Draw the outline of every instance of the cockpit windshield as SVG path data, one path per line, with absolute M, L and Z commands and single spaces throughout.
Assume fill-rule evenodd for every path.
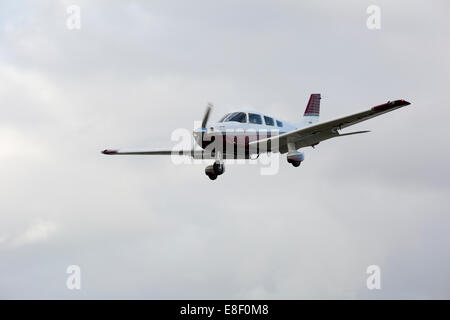
M 228 114 L 223 117 L 219 122 L 228 122 L 233 121 L 242 123 L 246 123 L 247 121 L 247 117 L 246 113 L 242 112 L 233 112 L 235 113 Z
M 218 122 L 224 122 L 225 119 L 229 116 L 231 115 L 229 114 L 227 114 L 221 118 Z

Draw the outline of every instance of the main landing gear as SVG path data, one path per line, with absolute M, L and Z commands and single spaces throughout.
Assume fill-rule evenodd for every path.
M 216 180 L 218 176 L 223 174 L 225 171 L 225 167 L 223 161 L 217 160 L 216 160 L 213 165 L 210 165 L 205 168 L 205 174 L 212 180 Z
M 288 143 L 288 150 L 287 159 L 288 163 L 290 163 L 295 167 L 299 167 L 301 163 L 304 159 L 304 155 L 303 153 L 296 150 L 295 148 L 295 144 L 293 143 Z

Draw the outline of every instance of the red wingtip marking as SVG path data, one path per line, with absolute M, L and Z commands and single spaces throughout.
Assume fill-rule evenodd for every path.
M 387 103 L 373 107 L 372 110 L 379 111 L 383 111 L 393 108 L 394 106 L 392 102 L 389 102 Z
M 410 105 L 410 102 L 407 101 L 403 99 L 400 100 L 390 101 L 384 104 L 377 106 L 373 107 L 372 110 L 379 111 L 383 111 L 391 109 L 396 107 L 400 107 Z

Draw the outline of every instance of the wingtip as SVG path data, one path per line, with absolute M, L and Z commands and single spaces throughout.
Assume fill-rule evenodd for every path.
M 116 150 L 110 150 L 106 149 L 101 152 L 101 153 L 106 155 L 110 155 L 117 154 L 118 151 Z
M 406 106 L 411 104 L 410 102 L 405 100 L 406 99 L 399 99 L 401 100 L 397 100 L 393 102 L 398 106 Z
M 401 100 L 389 101 L 381 105 L 376 106 L 372 108 L 372 110 L 377 111 L 387 111 L 393 109 L 397 107 L 401 107 L 406 106 L 411 104 L 411 103 L 403 99 L 399 99 Z

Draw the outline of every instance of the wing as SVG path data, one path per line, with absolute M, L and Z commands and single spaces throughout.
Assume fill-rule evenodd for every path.
M 352 134 L 368 132 L 369 131 L 362 131 L 344 134 L 341 134 L 337 131 L 358 123 L 397 109 L 409 105 L 410 103 L 402 99 L 401 100 L 391 101 L 384 104 L 373 107 L 369 110 L 333 120 L 317 124 L 269 138 L 251 142 L 250 145 L 258 145 L 260 151 L 277 151 L 278 148 L 280 153 L 284 153 L 288 152 L 288 143 L 294 143 L 296 149 L 315 145 L 322 141 L 335 137 Z
M 212 152 L 206 152 L 203 150 L 167 150 L 163 149 L 141 150 L 135 150 L 119 149 L 115 150 L 107 149 L 102 151 L 103 154 L 110 155 L 166 155 L 189 156 L 196 159 L 214 159 L 215 155 L 214 151 Z

